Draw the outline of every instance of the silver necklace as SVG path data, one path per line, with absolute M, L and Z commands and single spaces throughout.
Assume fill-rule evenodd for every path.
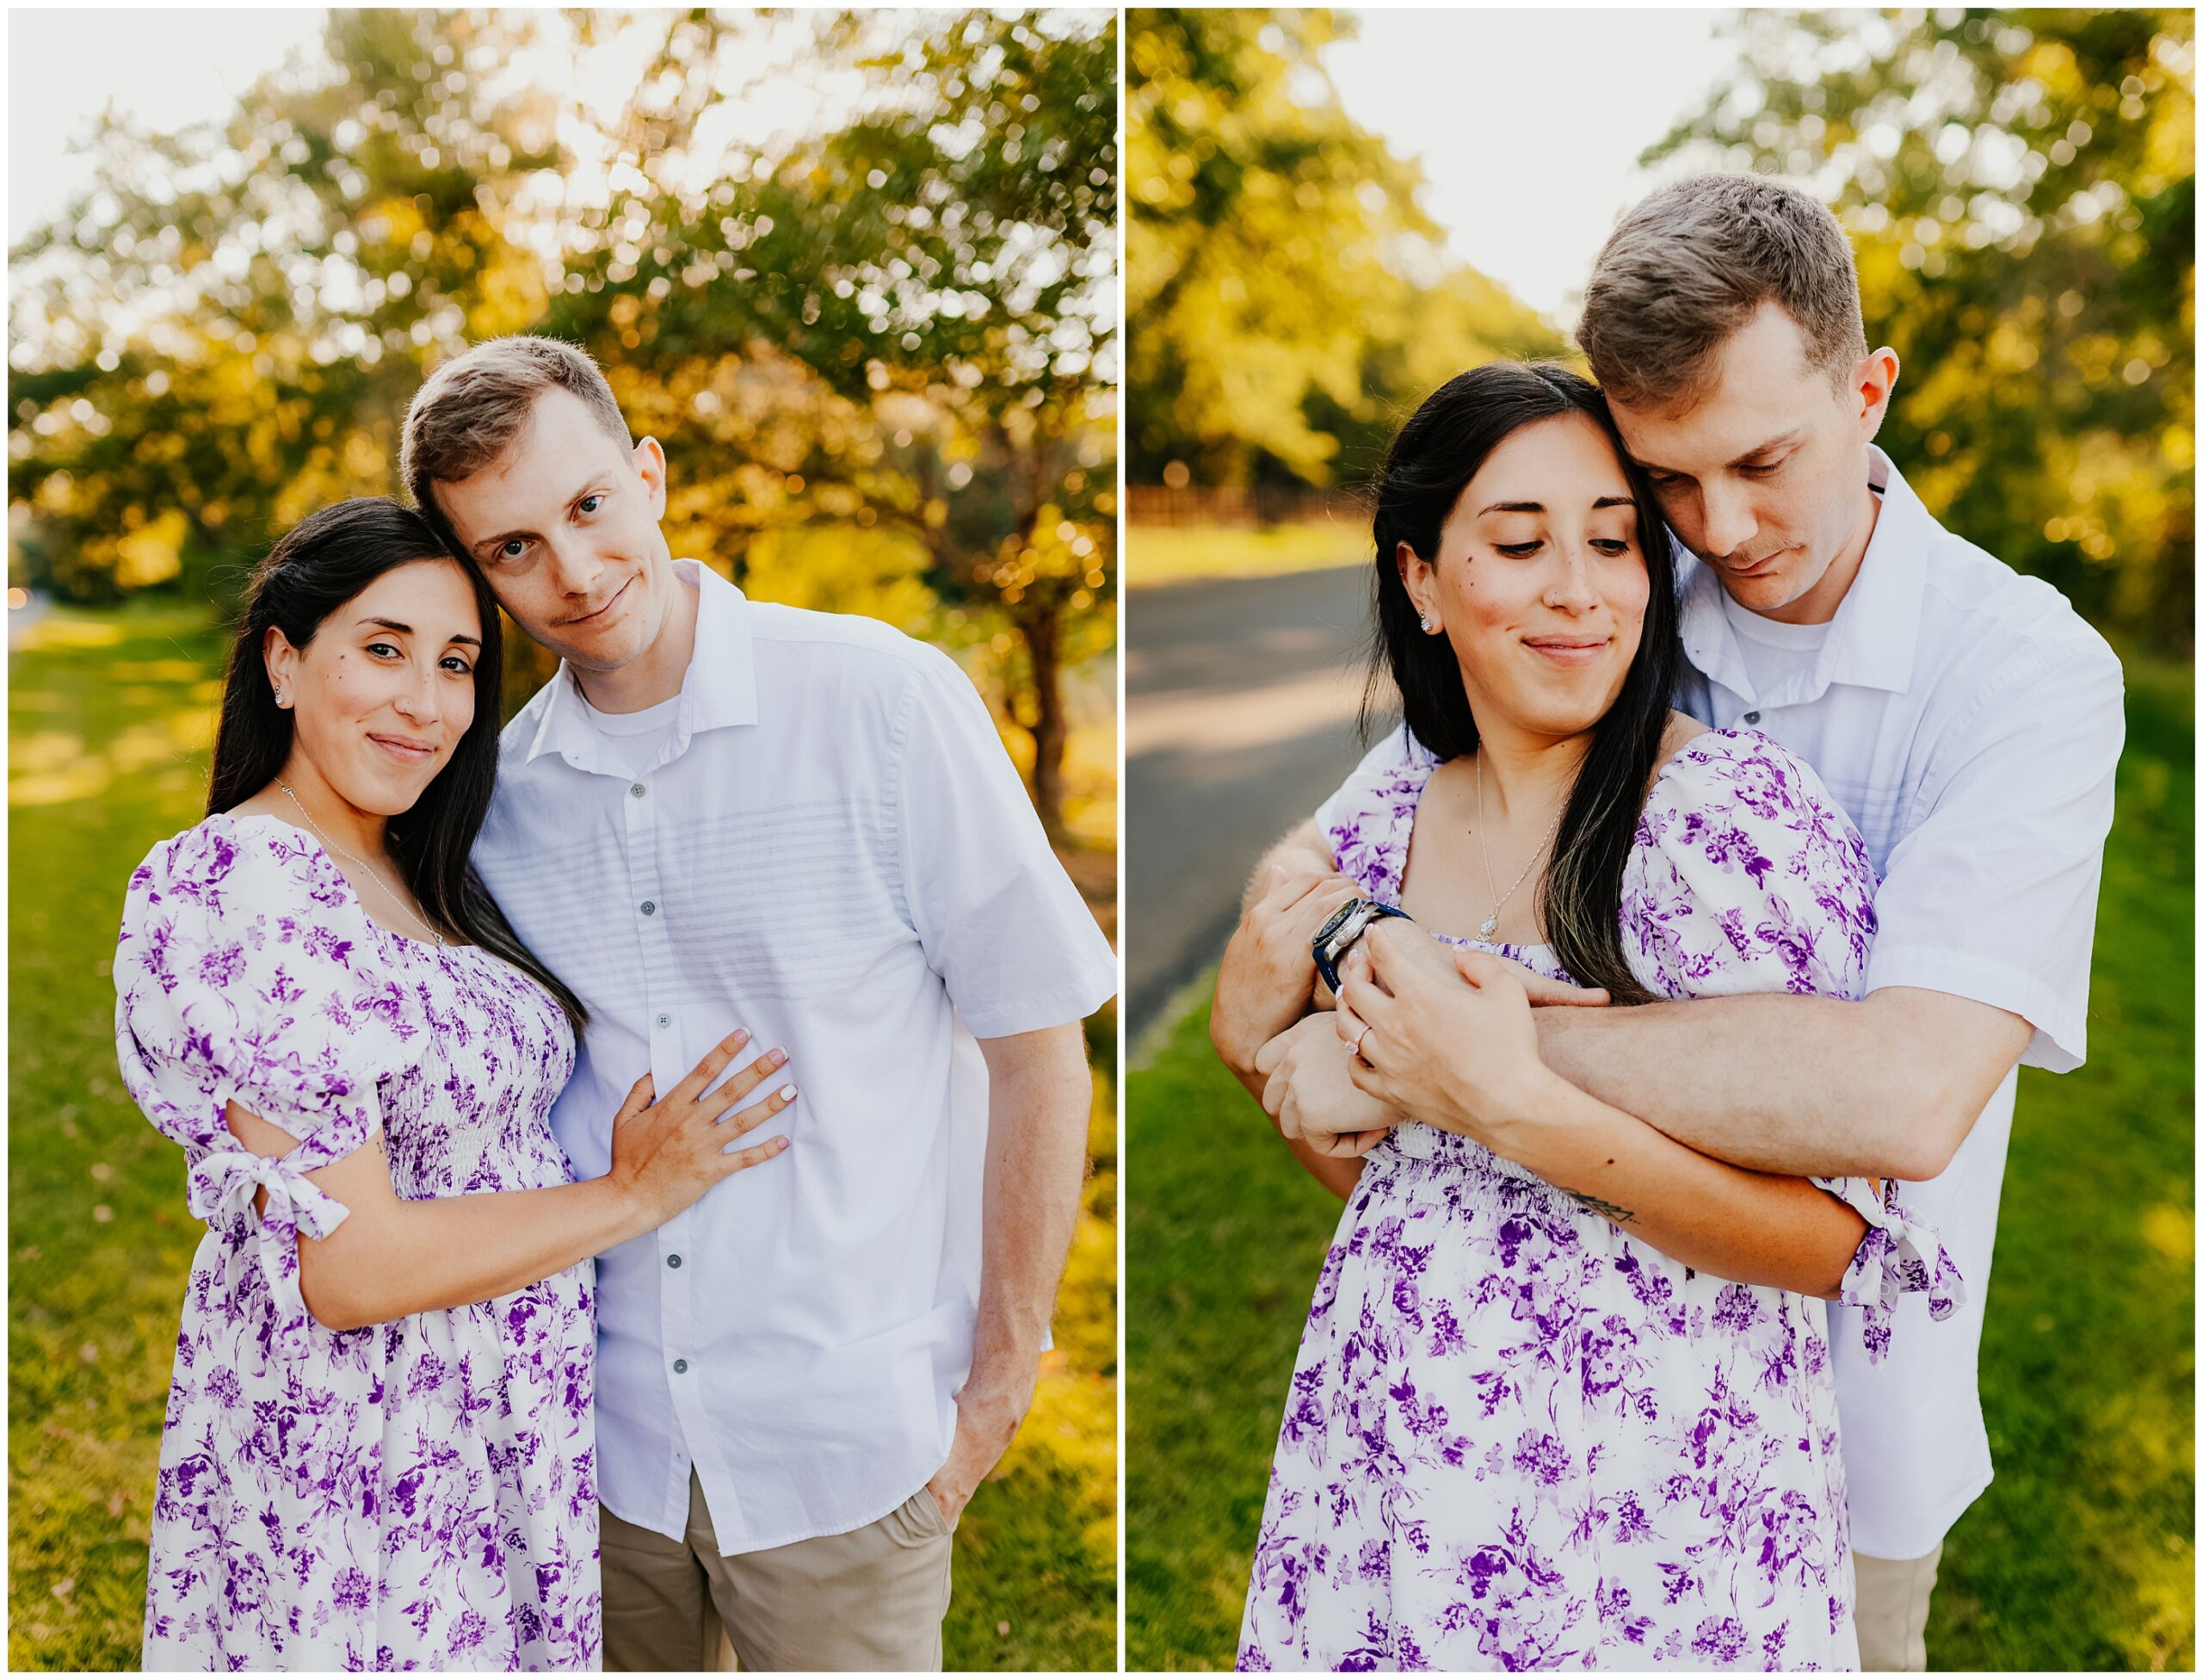
M 1490 913 L 1478 930 L 1478 938 L 1488 942 L 1493 939 L 1501 911 L 1537 863 L 1557 830 L 1562 812 L 1558 812 L 1527 863 L 1505 893 L 1496 896 Z M 1482 755 L 1479 750 L 1475 760 L 1478 842 L 1489 892 L 1496 892 L 1490 866 L 1482 789 Z
M 367 861 L 337 845 L 318 827 L 295 794 L 279 775 L 276 782 L 299 811 L 311 830 L 328 849 L 356 864 L 376 881 L 391 899 L 430 935 L 438 948 L 444 948 L 446 942 L 441 932 L 398 894 Z

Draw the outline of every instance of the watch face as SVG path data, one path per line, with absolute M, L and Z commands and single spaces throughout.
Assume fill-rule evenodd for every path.
M 1340 906 L 1321 926 L 1311 941 L 1311 947 L 1320 949 L 1336 934 L 1364 901 L 1360 899 L 1353 899 Z

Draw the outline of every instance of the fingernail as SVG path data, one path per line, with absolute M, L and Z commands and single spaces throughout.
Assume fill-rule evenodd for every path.
M 750 1036 L 746 1029 L 737 1028 L 730 1035 L 730 1042 L 738 1046 L 747 1041 Z
M 775 1095 L 783 1102 L 792 1102 L 797 1095 L 796 1087 L 792 1084 L 782 1086 Z
M 764 1058 L 766 1064 L 768 1067 L 776 1067 L 787 1061 L 787 1053 L 782 1048 L 774 1048 L 768 1052 Z

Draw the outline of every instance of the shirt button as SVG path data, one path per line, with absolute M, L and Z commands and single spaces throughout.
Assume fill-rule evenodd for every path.
M 632 796 L 639 799 L 645 796 L 646 790 L 645 784 L 638 782 L 632 785 L 630 790 Z
M 676 1253 L 667 1256 L 667 1264 L 669 1268 L 676 1269 L 680 1268 L 682 1263 L 681 1256 Z
M 672 1368 L 676 1374 L 685 1374 L 688 1368 L 688 1362 L 684 1359 L 677 1359 L 674 1362 Z
M 669 1014 L 660 1013 L 656 1018 L 656 1024 L 662 1028 L 670 1027 L 670 1018 Z
M 640 906 L 641 913 L 645 916 L 654 915 L 657 907 L 654 901 L 645 900 Z
M 1743 714 L 1742 720 L 1745 725 L 1757 725 L 1761 720 L 1761 712 L 1755 710 Z

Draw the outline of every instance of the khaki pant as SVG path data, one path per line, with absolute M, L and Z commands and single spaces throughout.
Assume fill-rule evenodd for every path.
M 1862 1671 L 1921 1671 L 1928 1667 L 1924 1634 L 1942 1547 L 1940 1543 L 1932 1553 L 1914 1560 L 1885 1560 L 1853 1553 L 1855 1582 L 1855 1620 Z
M 948 1605 L 953 1532 L 932 1493 L 924 1486 L 893 1512 L 861 1529 L 731 1557 L 720 1556 L 700 1485 L 692 1470 L 688 1519 L 684 1540 L 676 1541 L 626 1522 L 600 1506 L 605 1670 L 608 1671 L 939 1671 L 942 1664 L 941 1622 Z

